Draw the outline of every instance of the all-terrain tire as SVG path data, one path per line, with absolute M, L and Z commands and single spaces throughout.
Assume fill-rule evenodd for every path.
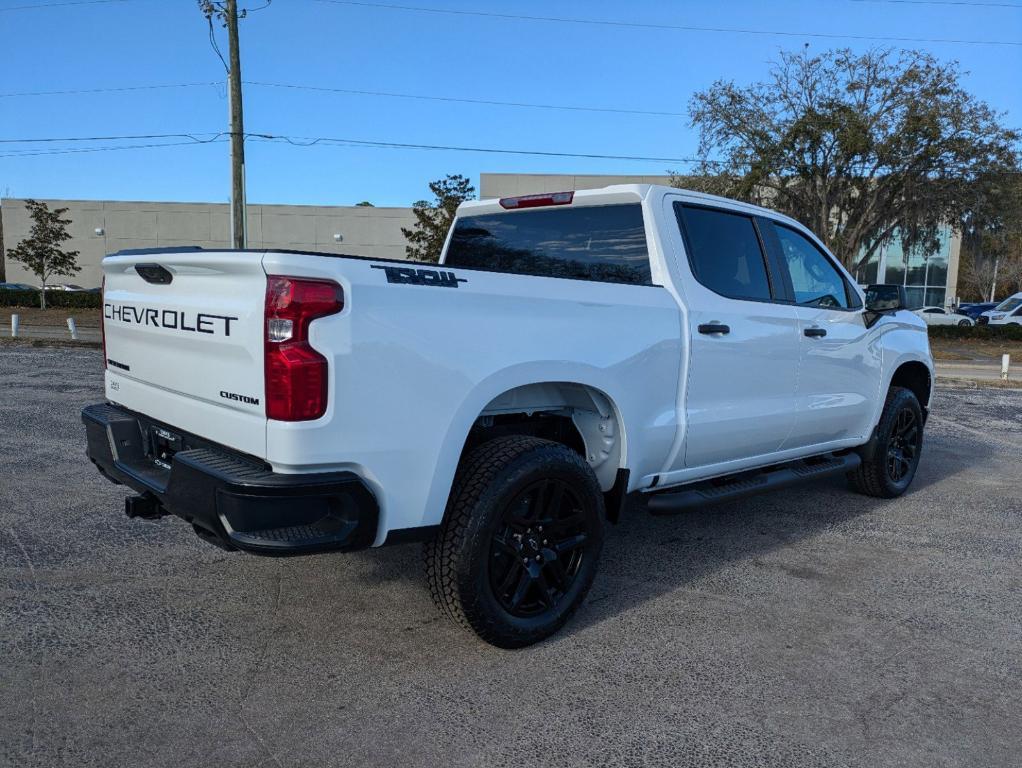
M 488 643 L 503 648 L 523 647 L 545 639 L 560 629 L 583 601 L 593 581 L 603 540 L 604 499 L 592 469 L 578 453 L 558 443 L 528 436 L 509 436 L 495 439 L 470 450 L 459 466 L 440 531 L 423 547 L 427 579 L 433 601 L 444 614 Z M 569 556 L 554 537 L 570 530 L 566 545 L 571 547 L 567 571 L 562 560 Z M 512 588 L 501 591 L 504 579 L 514 577 Z M 544 533 L 543 522 L 559 515 L 560 523 L 549 522 Z M 518 582 L 525 583 L 524 594 L 514 603 L 521 588 Z M 542 509 L 558 509 L 543 517 Z M 556 583 L 550 569 L 556 569 Z
M 903 494 L 912 482 L 917 469 L 923 442 L 923 419 L 921 407 L 914 393 L 906 388 L 892 386 L 888 393 L 876 432 L 876 438 L 871 451 L 863 452 L 861 465 L 847 475 L 854 489 L 863 494 L 881 498 L 894 498 Z

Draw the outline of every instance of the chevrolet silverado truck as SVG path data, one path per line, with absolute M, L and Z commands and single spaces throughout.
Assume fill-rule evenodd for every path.
M 90 459 L 106 477 L 137 492 L 125 500 L 129 517 L 178 516 L 208 543 L 266 556 L 341 551 L 423 540 L 427 581 L 438 608 L 497 647 L 522 647 L 557 632 L 583 601 L 596 573 L 605 528 L 642 500 L 653 514 L 669 514 L 812 478 L 844 473 L 858 492 L 889 498 L 905 493 L 917 469 L 934 376 L 925 323 L 906 308 L 903 290 L 895 286 L 860 287 L 814 235 L 794 220 L 752 205 L 662 186 L 620 185 L 601 189 L 468 202 L 460 206 L 438 264 L 276 250 L 214 251 L 187 248 L 123 251 L 103 259 L 105 401 L 83 409 Z

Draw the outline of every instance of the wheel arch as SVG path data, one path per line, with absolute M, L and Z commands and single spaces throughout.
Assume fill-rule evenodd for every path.
M 905 388 L 914 393 L 925 415 L 928 409 L 933 386 L 932 372 L 929 366 L 919 360 L 908 360 L 898 365 L 892 373 L 887 392 L 892 387 L 897 386 Z
M 601 369 L 567 365 L 560 363 L 535 363 L 500 372 L 479 383 L 465 399 L 455 415 L 443 440 L 422 520 L 423 525 L 439 524 L 442 520 L 458 465 L 464 453 L 478 434 L 477 424 L 484 417 L 504 417 L 495 421 L 514 421 L 514 415 L 524 415 L 523 423 L 550 413 L 556 418 L 569 418 L 578 441 L 574 444 L 560 440 L 576 450 L 585 446 L 587 462 L 590 447 L 603 449 L 595 454 L 601 468 L 594 468 L 602 490 L 610 492 L 621 483 L 618 470 L 627 466 L 628 447 L 625 417 L 618 405 L 621 399 L 614 396 L 613 387 Z M 602 435 L 611 438 L 613 445 L 607 446 L 602 441 Z M 600 431 L 601 422 L 608 431 Z
M 474 432 L 483 440 L 489 434 L 525 433 L 545 437 L 564 444 L 580 453 L 594 470 L 602 490 L 608 491 L 613 485 L 624 458 L 624 429 L 617 405 L 611 397 L 597 387 L 574 381 L 546 381 L 517 386 L 499 394 L 484 406 L 475 420 L 462 448 L 462 452 L 471 445 Z

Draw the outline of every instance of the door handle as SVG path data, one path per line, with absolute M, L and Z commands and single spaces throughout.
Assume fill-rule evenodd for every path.
M 827 333 L 826 329 L 815 327 L 812 327 L 804 329 L 804 335 L 807 337 L 825 337 Z
M 722 335 L 730 333 L 730 328 L 728 325 L 717 323 L 698 324 L 698 332 L 701 334 L 720 334 Z

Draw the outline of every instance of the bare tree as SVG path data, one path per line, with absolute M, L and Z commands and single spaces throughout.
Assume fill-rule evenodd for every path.
M 998 296 L 1022 290 L 1022 176 L 1016 175 L 988 187 L 989 202 L 988 207 L 996 211 L 997 215 L 991 219 L 967 217 L 963 230 L 959 282 L 962 294 L 991 301 L 991 295 Z

